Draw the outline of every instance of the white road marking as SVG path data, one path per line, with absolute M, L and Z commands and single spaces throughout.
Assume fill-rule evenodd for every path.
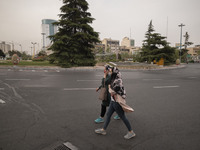
M 24 85 L 24 87 L 33 88 L 46 88 L 51 86 L 48 85 Z
M 32 70 L 32 72 L 35 72 L 35 70 Z
M 175 86 L 155 86 L 152 88 L 176 88 L 181 87 L 177 85 L 173 85 Z
M 162 80 L 164 79 L 143 79 L 145 81 L 152 81 L 150 80 L 154 81 L 155 80 L 155 81 Z
M 61 72 L 58 70 L 56 70 L 56 72 Z
M 67 91 L 77 91 L 90 90 L 96 90 L 96 88 L 65 88 L 62 90 Z
M 0 100 L 0 103 L 5 104 L 5 100 L 4 102 L 1 98 Z
M 92 81 L 90 82 L 94 81 L 98 81 L 98 82 L 102 80 L 77 80 L 77 82 L 85 82 Z
M 48 72 L 48 70 L 44 70 L 44 72 Z
M 187 77 L 191 79 L 196 79 L 198 77 Z
M 0 88 L 0 90 L 4 90 L 4 88 Z
M 4 80 L 11 81 L 29 81 L 31 79 L 6 79 Z
M 67 142 L 62 144 L 64 145 L 71 150 L 78 150 L 78 148 L 70 143 L 71 142 Z

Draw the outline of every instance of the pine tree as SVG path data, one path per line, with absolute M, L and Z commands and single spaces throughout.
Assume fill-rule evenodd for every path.
M 158 61 L 162 58 L 164 58 L 165 62 L 169 63 L 174 61 L 175 48 L 170 47 L 166 40 L 164 39 L 167 38 L 162 36 L 158 33 L 154 33 L 154 31 L 155 31 L 151 20 L 149 25 L 148 27 L 148 31 L 146 32 L 145 37 L 146 38 L 143 42 L 142 52 L 141 53 L 142 61 L 146 61 L 150 63 L 151 62 L 154 60 Z
M 188 45 L 189 46 L 193 44 L 193 42 L 189 42 L 189 35 L 187 31 L 184 36 L 185 37 L 185 41 L 183 46 L 184 46 L 186 50 Z
M 50 48 L 53 52 L 50 57 L 50 62 L 55 63 L 63 67 L 80 66 L 91 66 L 95 65 L 96 61 L 95 60 L 95 56 L 93 52 L 94 44 L 98 42 L 99 42 L 98 37 L 98 33 L 94 31 L 90 24 L 93 22 L 94 18 L 92 18 L 90 13 L 88 11 L 87 13 L 88 7 L 88 3 L 84 0 L 63 0 L 63 4 L 65 4 L 59 9 L 61 10 L 61 14 L 59 14 L 60 20 L 58 21 L 53 24 L 58 26 L 58 31 L 55 35 L 51 36 L 50 37 L 53 43 L 51 47 Z
M 188 51 L 187 48 L 187 47 L 193 44 L 193 42 L 189 42 L 189 35 L 187 31 L 184 36 L 185 37 L 185 41 L 183 46 L 185 47 L 182 49 L 181 50 L 181 54 L 179 50 L 179 55 L 181 55 L 181 60 L 183 61 L 187 61 L 187 57 L 189 49 Z

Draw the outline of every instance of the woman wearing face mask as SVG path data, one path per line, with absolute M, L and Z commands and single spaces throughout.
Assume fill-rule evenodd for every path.
M 113 113 L 116 111 L 116 112 L 122 120 L 126 126 L 128 130 L 128 132 L 124 137 L 125 139 L 129 139 L 135 136 L 137 135 L 133 132 L 133 131 L 129 121 L 128 120 L 125 115 L 125 113 L 124 111 L 128 112 L 132 112 L 134 110 L 129 106 L 125 103 L 126 94 L 122 81 L 121 74 L 118 69 L 119 68 L 113 67 L 112 70 L 112 72 L 110 86 L 109 92 L 111 93 L 111 103 L 110 101 L 109 109 L 107 113 L 107 117 L 105 122 L 103 128 L 97 129 L 95 131 L 97 134 L 106 135 L 106 130 L 110 122 L 110 119 Z M 123 109 L 122 107 L 123 105 Z
M 107 99 L 103 100 L 102 99 L 101 110 L 100 117 L 95 120 L 95 123 L 100 123 L 104 122 L 104 119 L 103 119 L 105 115 L 106 111 L 106 109 L 109 105 L 110 104 L 111 96 L 108 90 L 108 86 L 110 83 L 111 75 L 109 73 L 111 67 L 108 65 L 106 67 L 105 65 L 104 73 L 104 77 L 102 79 L 101 86 L 96 89 L 96 92 L 98 92 L 101 88 L 105 86 L 107 94 Z

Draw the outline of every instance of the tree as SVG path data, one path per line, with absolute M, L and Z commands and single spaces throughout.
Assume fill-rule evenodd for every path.
M 187 31 L 184 36 L 185 37 L 185 41 L 183 47 L 184 45 L 184 48 L 180 50 L 182 51 L 178 54 L 181 55 L 181 60 L 185 61 L 189 61 L 187 59 L 188 52 L 187 47 L 193 44 L 193 42 L 189 42 L 189 35 Z
M 189 35 L 187 31 L 184 36 L 185 37 L 185 41 L 183 46 L 184 46 L 186 50 L 188 45 L 189 46 L 193 44 L 193 42 L 189 42 Z
M 99 42 L 98 37 L 98 33 L 94 31 L 90 24 L 93 22 L 94 18 L 92 18 L 90 13 L 88 11 L 87 13 L 88 7 L 88 3 L 84 0 L 63 0 L 63 4 L 65 4 L 59 9 L 61 10 L 61 14 L 59 14 L 60 19 L 58 22 L 53 23 L 59 27 L 58 31 L 55 35 L 51 36 L 50 37 L 52 41 L 52 45 L 49 49 L 53 51 L 53 54 L 50 55 L 50 62 L 52 63 L 56 63 L 61 66 L 63 67 L 80 66 L 91 66 L 95 65 L 96 61 L 95 60 L 95 56 L 93 51 L 94 45 L 95 43 Z
M 164 39 L 167 38 L 162 36 L 158 33 L 154 33 L 154 31 L 155 31 L 151 20 L 149 25 L 148 27 L 148 31 L 146 32 L 145 37 L 146 38 L 143 42 L 142 52 L 141 53 L 141 57 L 142 61 L 148 61 L 149 63 L 153 61 L 154 60 L 158 61 L 162 58 L 164 58 L 165 62 L 168 63 L 174 62 L 175 57 L 174 56 L 175 52 L 175 48 L 170 47 L 166 40 Z
M 15 54 L 17 54 L 20 58 L 22 54 L 18 51 L 16 50 L 17 51 L 13 50 L 12 51 L 8 51 L 9 56 L 11 57 Z
M 27 52 L 22 52 L 21 57 L 22 60 L 31 60 L 32 58 L 32 56 L 27 54 L 25 53 Z
M 6 55 L 4 53 L 0 48 L 0 57 L 5 58 Z
M 43 50 L 39 52 L 38 56 L 47 56 L 47 55 L 46 51 Z

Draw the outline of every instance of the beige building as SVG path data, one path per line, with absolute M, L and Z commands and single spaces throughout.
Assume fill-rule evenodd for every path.
M 135 45 L 135 41 L 132 39 L 127 38 L 129 37 L 125 37 L 122 39 L 121 46 L 132 47 L 136 46 Z
M 97 52 L 97 53 L 102 51 L 105 52 L 105 45 L 101 43 L 96 43 L 95 46 L 94 50 L 95 48 L 95 52 Z
M 0 48 L 4 53 L 8 53 L 8 51 L 11 51 L 11 45 L 9 44 L 4 43 L 6 42 L 1 42 L 0 44 Z
M 188 54 L 190 54 L 192 56 L 197 56 L 199 51 L 200 54 L 200 45 L 197 45 L 194 47 L 187 48 L 188 51 L 189 49 Z
M 115 52 L 119 51 L 120 47 L 119 44 L 119 40 L 112 40 L 111 38 L 107 39 L 109 38 L 106 38 L 102 40 L 102 44 L 106 45 L 105 46 L 105 52 L 108 52 L 117 53 Z
M 140 52 L 141 48 L 139 47 L 135 47 L 135 41 L 132 39 L 127 38 L 129 37 L 125 37 L 122 39 L 121 46 L 123 48 L 122 51 L 126 51 L 125 50 L 127 51 L 127 49 L 129 53 L 132 54 L 138 54 Z

